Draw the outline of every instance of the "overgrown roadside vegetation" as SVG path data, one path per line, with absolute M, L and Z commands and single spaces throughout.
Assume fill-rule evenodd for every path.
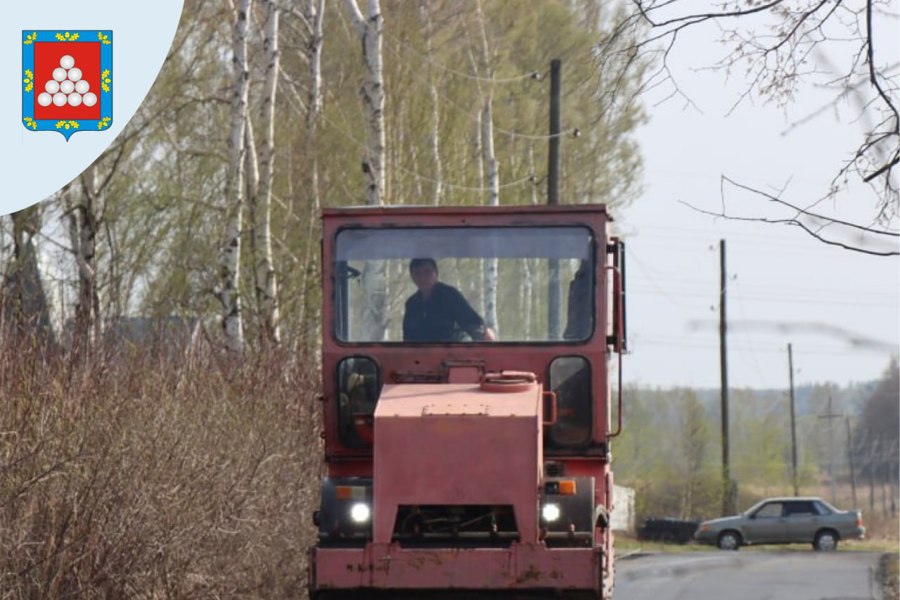
M 27 348 L 0 348 L 0 525 L 0 598 L 123 597 L 301 597 L 305 586 L 305 551 L 312 541 L 311 514 L 316 501 L 321 455 L 316 411 L 317 377 L 301 358 L 272 354 L 240 365 L 223 363 L 212 354 L 184 356 L 165 352 L 110 352 L 86 362 L 42 358 Z
M 882 600 L 897 600 L 900 596 L 900 554 L 894 553 L 884 554 L 881 558 L 879 564 L 877 579 L 881 586 L 882 596 Z

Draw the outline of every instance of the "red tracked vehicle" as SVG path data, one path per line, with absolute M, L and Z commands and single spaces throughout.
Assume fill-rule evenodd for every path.
M 309 555 L 309 590 L 313 599 L 353 598 L 554 597 L 594 599 L 610 597 L 614 578 L 613 536 L 608 524 L 613 505 L 610 442 L 621 429 L 621 393 L 611 402 L 609 364 L 624 347 L 623 246 L 606 234 L 610 217 L 602 204 L 557 206 L 348 208 L 323 211 L 323 432 L 327 470 L 315 519 L 319 538 Z M 417 291 L 408 269 L 413 258 L 431 258 L 438 264 L 440 281 L 457 288 L 476 310 L 496 301 L 496 340 L 473 340 L 461 331 L 441 341 L 403 341 L 404 302 Z M 616 370 L 621 384 L 621 355 Z

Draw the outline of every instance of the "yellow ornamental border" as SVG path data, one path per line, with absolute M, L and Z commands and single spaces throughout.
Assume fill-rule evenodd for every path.
M 111 84 L 110 70 L 107 69 L 102 72 L 101 77 L 101 87 L 104 92 L 110 92 L 109 84 Z
M 32 34 L 27 35 L 24 41 L 23 42 L 24 45 L 31 45 L 35 41 L 37 37 L 37 33 L 33 32 Z
M 107 128 L 110 124 L 111 118 L 107 116 L 102 119 L 98 122 L 98 130 L 101 130 Z
M 108 45 L 112 43 L 111 42 L 108 35 L 103 34 L 102 32 L 98 32 L 98 38 L 104 45 Z
M 31 92 L 33 89 L 33 81 L 34 77 L 33 72 L 29 69 L 25 69 L 25 76 L 23 80 L 25 86 L 25 92 Z
M 67 31 L 64 33 L 56 33 L 55 37 L 59 41 L 77 41 L 79 38 L 79 34 L 75 33 L 73 34 Z
M 37 123 L 30 117 L 25 117 L 24 120 L 26 126 L 31 128 L 34 130 L 38 129 L 37 128 Z
M 55 125 L 56 129 L 67 129 L 65 130 L 74 129 L 78 129 L 80 126 L 78 122 L 73 120 L 60 120 Z

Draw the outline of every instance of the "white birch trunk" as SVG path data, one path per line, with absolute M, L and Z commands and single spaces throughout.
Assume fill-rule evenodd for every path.
M 310 166 L 310 207 L 307 222 L 304 256 L 299 304 L 299 313 L 302 320 L 307 317 L 310 279 L 313 274 L 313 268 L 315 241 L 318 237 L 316 227 L 321 204 L 320 193 L 318 153 L 318 125 L 323 106 L 321 65 L 324 34 L 324 0 L 307 0 L 306 13 L 306 22 L 309 29 L 308 54 L 307 58 L 310 70 L 310 83 L 306 117 L 308 130 L 306 151 Z M 315 318 L 315 340 L 320 339 L 321 318 Z
M 531 259 L 526 258 L 522 261 L 524 270 L 523 277 L 522 291 L 523 307 L 523 317 L 524 319 L 523 328 L 525 339 L 531 340 L 533 332 L 533 321 L 532 317 L 533 305 L 533 276 L 534 270 Z M 535 172 L 534 153 L 533 144 L 529 144 L 528 151 L 528 157 L 529 171 L 533 177 Z M 532 183 L 531 188 L 531 205 L 538 205 L 538 192 L 536 183 Z
M 481 119 L 481 126 L 482 148 L 484 156 L 483 162 L 486 169 L 486 180 L 488 192 L 488 206 L 499 206 L 499 168 L 494 149 L 492 100 L 492 91 L 490 82 L 488 82 Z M 495 333 L 499 336 L 496 311 L 498 280 L 498 263 L 497 258 L 487 260 L 484 283 L 485 291 L 485 312 L 484 317 L 486 326 L 494 329 Z M 488 42 L 481 0 L 477 1 L 477 11 L 481 32 L 482 50 L 481 61 L 484 72 L 486 78 L 490 79 L 492 72 L 490 65 L 490 50 Z
M 242 353 L 244 344 L 243 327 L 241 317 L 241 301 L 239 292 L 242 219 L 243 213 L 245 133 L 249 87 L 249 73 L 247 63 L 247 32 L 252 0 L 239 0 L 236 12 L 233 33 L 233 86 L 231 104 L 231 128 L 229 140 L 229 161 L 225 189 L 226 215 L 226 233 L 220 259 L 220 287 L 218 294 L 223 310 L 222 321 L 226 347 L 231 353 Z
M 499 173 L 498 162 L 494 152 L 492 110 L 492 101 L 489 95 L 485 102 L 482 119 L 482 146 L 484 154 L 484 163 L 487 169 L 488 206 L 499 206 Z M 487 327 L 494 329 L 495 333 L 499 334 L 497 319 L 498 263 L 496 258 L 487 260 L 485 274 L 485 310 L 484 319 Z
M 70 242 L 77 269 L 78 278 L 72 343 L 73 355 L 88 357 L 95 338 L 95 323 L 96 318 L 94 301 L 96 278 L 95 260 L 96 236 L 96 219 L 93 207 L 93 200 L 87 189 L 91 178 L 89 169 L 80 179 L 80 187 L 66 186 L 61 193 L 69 222 L 68 227 Z
M 367 123 L 367 147 L 362 166 L 364 174 L 366 205 L 377 206 L 384 204 L 386 148 L 384 118 L 384 95 L 382 53 L 383 20 L 379 0 L 366 0 L 367 12 L 364 17 L 355 0 L 345 0 L 351 20 L 362 42 L 365 71 L 362 89 L 362 100 Z M 362 277 L 366 302 L 362 316 L 363 322 L 360 334 L 364 339 L 376 341 L 384 339 L 387 327 L 387 281 L 384 261 L 367 261 Z
M 85 281 L 86 287 L 83 293 L 85 302 L 89 306 L 91 338 L 92 343 L 101 340 L 102 326 L 98 285 L 96 252 L 97 240 L 100 225 L 99 208 L 101 204 L 97 185 L 95 168 L 91 167 L 84 172 L 81 178 L 84 195 L 81 231 L 82 250 L 84 263 L 89 266 L 90 279 Z
M 346 0 L 352 22 L 362 42 L 365 71 L 361 92 L 367 124 L 367 149 L 363 161 L 363 169 L 365 176 L 365 191 L 366 205 L 384 205 L 385 173 L 385 152 L 384 99 L 382 51 L 383 20 L 380 8 L 380 0 L 367 0 L 367 15 L 363 15 L 358 6 L 356 0 Z
M 42 218 L 40 204 L 9 214 L 12 222 L 14 254 L 11 258 L 11 269 L 4 281 L 0 281 L 0 345 L 2 345 L 5 326 L 4 319 L 9 319 L 9 324 L 18 335 L 27 335 L 26 343 L 36 342 L 43 346 L 54 344 L 48 301 L 41 278 L 38 251 L 33 237 L 40 231 Z M 4 307 L 4 300 L 9 303 Z
M 432 155 L 434 174 L 434 185 L 432 193 L 432 204 L 436 206 L 440 205 L 443 192 L 443 177 L 442 162 L 440 152 L 440 127 L 441 123 L 440 102 L 433 66 L 432 68 L 433 54 L 432 40 L 434 31 L 431 15 L 432 2 L 429 0 L 424 9 L 426 13 L 426 51 L 429 67 L 429 93 L 432 107 L 431 119 L 430 147 Z
M 484 168 L 483 136 L 482 129 L 483 112 L 478 110 L 476 116 L 476 128 L 474 137 L 475 143 L 475 160 L 476 184 L 479 188 L 483 186 L 485 173 Z M 478 271 L 475 275 L 472 281 L 475 288 L 473 298 L 482 309 L 482 314 L 485 314 L 486 304 L 486 297 L 484 293 L 484 286 L 486 266 L 484 260 L 479 260 L 477 264 Z
M 322 110 L 322 85 L 321 66 L 324 32 L 324 0 L 308 0 L 307 11 L 308 21 L 311 25 L 310 55 L 309 59 L 311 80 L 309 110 L 307 117 L 309 125 L 313 126 Z
M 256 147 L 254 130 L 252 120 L 247 118 L 245 122 L 244 133 L 244 167 L 245 201 L 250 217 L 251 225 L 256 223 L 256 213 L 259 201 L 258 197 L 260 180 L 259 163 Z M 256 256 L 255 249 L 256 239 L 254 235 L 251 239 L 251 248 L 254 260 Z
M 436 84 L 432 81 L 430 87 L 430 93 L 432 105 L 432 126 L 431 130 L 430 143 L 434 166 L 434 184 L 432 198 L 432 204 L 436 206 L 440 205 L 443 192 L 443 177 L 442 162 L 440 152 L 440 110 L 438 90 Z
M 278 42 L 279 11 L 274 0 L 267 0 L 267 14 L 264 39 L 264 48 L 267 58 L 267 62 L 261 114 L 261 122 L 264 128 L 264 134 L 259 156 L 259 177 L 258 200 L 254 224 L 254 244 L 257 252 L 255 273 L 257 302 L 259 307 L 263 339 L 268 343 L 276 346 L 280 344 L 279 311 L 277 292 L 277 281 L 274 266 L 271 231 L 271 205 L 274 170 L 275 120 L 275 104 L 280 56 Z

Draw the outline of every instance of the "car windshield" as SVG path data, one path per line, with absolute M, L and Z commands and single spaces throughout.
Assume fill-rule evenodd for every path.
M 578 341 L 589 339 L 594 329 L 593 307 L 594 239 L 587 227 L 505 227 L 390 228 L 379 229 L 347 228 L 337 234 L 334 270 L 335 336 L 346 342 L 456 342 L 490 340 L 517 342 Z

